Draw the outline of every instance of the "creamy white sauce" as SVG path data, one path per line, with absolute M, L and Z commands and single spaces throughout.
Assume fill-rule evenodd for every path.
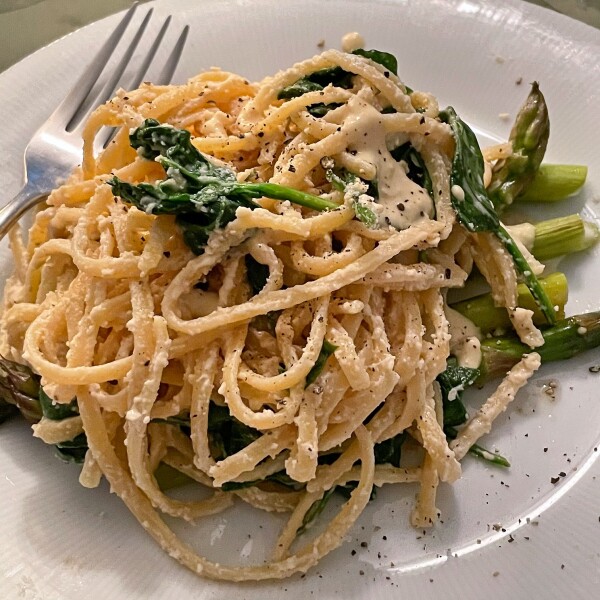
M 343 51 L 348 53 L 360 48 L 364 48 L 365 42 L 364 37 L 357 32 L 349 32 L 342 37 L 342 41 L 341 45 Z
M 407 177 L 408 167 L 404 161 L 397 162 L 391 155 L 387 145 L 388 141 L 380 112 L 372 106 L 355 96 L 348 104 L 349 112 L 344 120 L 343 131 L 346 135 L 348 151 L 355 155 L 357 159 L 367 164 L 370 168 L 365 170 L 375 171 L 378 189 L 377 212 L 381 226 L 389 225 L 397 229 L 405 229 L 415 223 L 428 220 L 434 216 L 434 204 L 427 191 Z
M 545 265 L 536 259 L 531 253 L 531 249 L 533 248 L 535 237 L 535 226 L 528 223 L 524 223 L 512 226 L 504 226 L 510 234 L 519 249 L 522 253 L 531 268 L 531 270 L 536 276 L 544 273 Z
M 476 337 L 471 337 L 464 340 L 454 351 L 459 365 L 460 366 L 476 369 L 479 368 L 482 359 L 481 346 L 480 340 Z
M 480 341 L 482 337 L 481 331 L 474 323 L 452 308 L 446 306 L 445 311 L 449 326 L 449 332 L 451 337 L 450 346 L 451 353 L 456 357 L 459 365 L 471 368 L 479 368 L 481 361 L 481 346 Z
M 505 227 L 511 236 L 516 241 L 520 241 L 530 252 L 533 247 L 535 236 L 535 225 L 528 223 L 519 224 Z
M 449 325 L 449 332 L 451 336 L 451 344 L 461 342 L 470 337 L 475 337 L 478 339 L 482 339 L 481 330 L 469 319 L 464 316 L 459 312 L 447 306 L 445 308 L 445 312 Z
M 451 193 L 454 198 L 459 202 L 463 202 L 465 198 L 465 193 L 462 187 L 456 184 L 454 184 L 451 188 Z

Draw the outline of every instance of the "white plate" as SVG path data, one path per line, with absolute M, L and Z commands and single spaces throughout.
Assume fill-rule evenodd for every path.
M 600 463 L 596 460 L 600 418 L 599 375 L 590 373 L 587 367 L 600 361 L 599 351 L 571 361 L 545 366 L 484 443 L 507 454 L 514 466 L 505 472 L 466 458 L 463 479 L 452 488 L 443 485 L 439 500 L 443 521 L 428 533 L 412 530 L 406 523 L 415 489 L 392 487 L 381 491 L 359 520 L 347 542 L 303 578 L 257 585 L 216 584 L 196 578 L 161 552 L 105 486 L 89 492 L 78 485 L 76 467 L 62 465 L 20 420 L 5 424 L 0 431 L 0 598 L 54 599 L 197 598 L 409 598 L 596 598 L 600 582 Z M 306 0 L 222 1 L 164 0 L 154 7 L 161 16 L 172 11 L 176 24 L 191 24 L 190 39 L 177 75 L 179 81 L 214 64 L 256 79 L 316 53 L 319 40 L 336 48 L 344 32 L 360 30 L 370 46 L 396 53 L 402 78 L 416 88 L 434 92 L 442 105 L 450 103 L 485 136 L 505 139 L 510 125 L 499 113 L 514 114 L 527 92 L 527 81 L 540 80 L 551 110 L 552 131 L 547 160 L 589 164 L 590 173 L 585 192 L 574 200 L 572 210 L 584 209 L 588 217 L 596 218 L 600 193 L 600 119 L 600 32 L 557 14 L 515 1 L 465 0 L 379 0 L 375 2 Z M 117 19 L 112 17 L 87 27 L 32 55 L 0 76 L 2 194 L 8 198 L 19 189 L 24 144 L 64 94 Z M 259 554 L 280 524 L 241 507 L 184 532 L 215 560 L 244 562 L 250 550 Z M 559 265 L 571 275 L 570 313 L 600 309 L 600 252 L 595 250 Z M 540 391 L 542 384 L 553 378 L 560 382 L 560 392 L 554 402 Z M 566 473 L 555 486 L 549 478 Z

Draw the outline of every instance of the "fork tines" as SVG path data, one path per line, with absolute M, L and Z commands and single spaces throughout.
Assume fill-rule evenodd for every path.
M 150 36 L 149 26 L 154 12 L 153 8 L 148 9 L 137 28 L 129 27 L 138 6 L 137 2 L 132 5 L 94 59 L 94 64 L 89 67 L 57 110 L 55 114 L 67 107 L 73 111 L 65 129 L 70 132 L 80 129 L 91 111 L 97 106 L 109 100 L 119 88 L 136 89 L 145 78 L 159 84 L 166 84 L 171 81 L 184 47 L 189 30 L 189 25 L 184 26 L 172 44 L 169 52 L 160 52 L 165 58 L 161 60 L 162 67 L 159 71 L 154 63 L 159 47 L 166 44 L 167 34 L 172 21 L 172 16 L 166 18 L 155 35 Z M 145 54 L 140 56 L 138 61 L 131 61 L 142 40 L 144 40 Z M 112 131 L 107 130 L 102 137 L 97 139 L 97 143 L 105 146 L 112 136 Z M 134 70 L 128 68 L 131 64 L 138 64 Z

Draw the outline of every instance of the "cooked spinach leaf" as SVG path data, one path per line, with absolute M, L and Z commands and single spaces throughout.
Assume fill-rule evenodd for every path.
M 523 279 L 547 320 L 549 324 L 555 324 L 556 317 L 553 305 L 527 261 L 514 241 L 501 223 L 492 202 L 488 196 L 483 182 L 484 164 L 482 154 L 474 132 L 457 115 L 451 106 L 440 113 L 440 118 L 451 126 L 455 141 L 455 150 L 451 173 L 451 194 L 452 204 L 460 222 L 469 232 L 489 232 L 495 234 L 512 257 L 516 270 L 522 275 Z
M 49 397 L 40 385 L 39 394 L 39 400 L 43 415 L 45 417 L 49 419 L 58 421 L 78 415 L 79 413 L 76 400 L 74 398 L 69 404 L 56 403 Z
M 368 58 L 384 67 L 397 76 L 398 74 L 398 62 L 395 56 L 389 53 L 383 51 L 375 50 L 356 49 L 351 53 Z
M 80 464 L 84 462 L 88 447 L 87 439 L 85 433 L 81 433 L 74 438 L 73 440 L 61 442 L 55 445 L 57 455 L 66 462 L 71 462 Z
M 268 279 L 269 273 L 269 269 L 267 265 L 264 265 L 255 260 L 250 254 L 245 254 L 245 261 L 247 278 L 254 295 L 258 294 L 264 287 Z
M 278 94 L 278 99 L 289 99 L 297 97 L 309 92 L 320 91 L 329 85 L 345 89 L 351 88 L 353 74 L 337 66 L 318 70 L 298 80 L 294 83 L 280 90 Z M 398 66 L 396 57 L 389 53 L 376 50 L 357 49 L 351 53 L 368 58 L 381 65 L 397 76 Z M 308 112 L 316 117 L 321 117 L 331 110 L 341 105 L 333 103 L 333 104 L 316 103 L 307 108 Z
M 463 391 L 474 383 L 479 376 L 479 370 L 458 365 L 456 359 L 452 358 L 448 360 L 446 370 L 437 376 L 437 380 L 440 386 L 442 397 L 444 418 L 443 422 L 444 428 L 461 425 L 466 421 L 468 416 L 462 400 Z
M 375 444 L 374 449 L 375 464 L 390 464 L 395 467 L 400 467 L 401 453 L 401 449 L 403 444 L 406 439 L 407 434 L 403 432 L 387 440 Z
M 309 372 L 306 377 L 306 387 L 312 384 L 317 378 L 323 370 L 328 359 L 337 349 L 338 347 L 324 339 L 322 347 L 315 363 Z
M 134 185 L 114 177 L 108 180 L 114 195 L 148 213 L 156 215 L 176 215 L 176 222 L 181 229 L 185 242 L 196 255 L 202 253 L 213 230 L 221 229 L 234 219 L 237 209 L 241 207 L 253 209 L 258 206 L 253 200 L 264 197 L 291 202 L 317 211 L 332 210 L 339 206 L 325 199 L 281 185 L 270 183 L 237 182 L 234 170 L 213 163 L 192 145 L 190 132 L 148 119 L 130 134 L 130 144 L 142 157 L 159 162 L 166 170 L 167 178 L 155 184 L 145 183 Z

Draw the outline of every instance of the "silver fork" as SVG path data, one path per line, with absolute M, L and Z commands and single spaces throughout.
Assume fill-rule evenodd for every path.
M 148 10 L 132 40 L 114 70 L 106 75 L 106 82 L 98 89 L 97 82 L 129 24 L 137 7 L 136 1 L 125 15 L 72 89 L 48 119 L 36 132 L 26 147 L 24 159 L 24 184 L 19 193 L 0 210 L 0 241 L 7 232 L 28 210 L 41 201 L 70 174 L 74 167 L 81 162 L 83 144 L 81 134 L 85 121 L 94 108 L 110 99 L 118 87 L 137 88 L 147 72 L 171 22 L 170 15 L 164 22 L 143 60 L 130 80 L 123 82 L 122 77 L 147 27 L 153 12 L 152 7 Z M 189 29 L 186 24 L 175 42 L 155 83 L 166 84 L 170 82 L 183 50 Z M 104 129 L 95 140 L 96 145 L 106 146 L 114 132 Z

